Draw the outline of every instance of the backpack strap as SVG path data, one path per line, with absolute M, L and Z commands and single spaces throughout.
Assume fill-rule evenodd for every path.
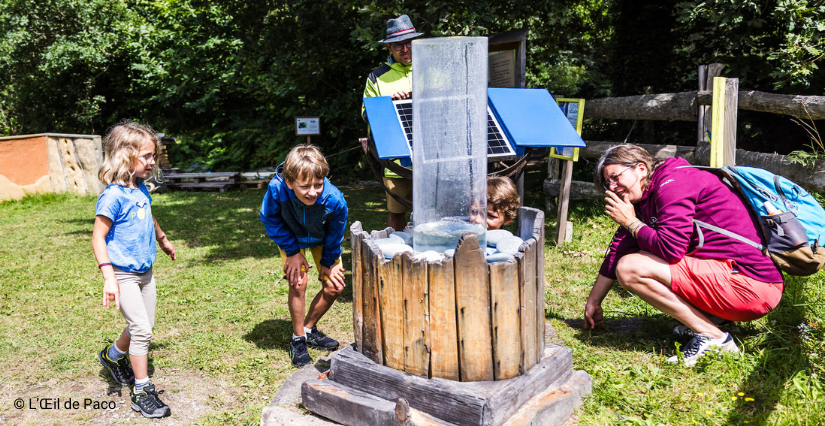
M 693 222 L 696 224 L 699 231 L 700 244 L 695 251 L 690 254 L 697 252 L 702 246 L 704 241 L 704 239 L 700 228 L 705 228 L 716 232 L 737 240 L 741 242 L 745 243 L 763 252 L 763 247 L 762 245 L 742 236 L 719 227 L 700 221 L 694 219 Z

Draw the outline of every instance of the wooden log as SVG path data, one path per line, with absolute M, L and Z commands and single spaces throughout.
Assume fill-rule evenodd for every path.
M 663 159 L 677 157 L 684 157 L 689 163 L 694 164 L 694 151 L 695 147 L 691 146 L 648 144 L 637 144 L 641 147 L 648 151 L 652 155 L 657 158 Z M 586 141 L 586 147 L 580 149 L 580 158 L 600 158 L 606 150 L 614 146 L 623 144 L 620 142 L 596 141 Z
M 428 328 L 427 320 L 428 314 L 428 307 L 427 264 L 425 260 L 419 260 L 411 258 L 409 253 L 403 253 L 402 257 L 403 271 L 403 291 L 404 327 L 404 371 L 415 375 L 428 377 L 430 360 L 428 349 L 426 345 Z
M 363 316 L 364 320 L 363 335 L 363 354 L 378 364 L 383 364 L 382 338 L 378 294 L 377 278 L 376 264 L 384 260 L 377 246 L 368 239 L 362 241 L 363 283 Z
M 587 101 L 585 111 L 585 118 L 647 120 L 692 121 L 697 121 L 696 115 L 697 107 L 696 98 L 697 90 L 692 92 L 670 93 L 596 99 Z
M 403 400 L 392 402 L 369 393 L 347 387 L 328 380 L 317 380 L 313 379 L 303 383 L 301 387 L 303 404 L 305 408 L 312 412 L 339 423 L 352 426 L 369 425 L 384 426 L 415 425 L 425 426 L 448 425 L 448 423 L 412 408 Z M 399 417 L 399 412 L 403 417 L 403 422 Z
M 532 238 L 523 243 L 517 256 L 520 286 L 521 318 L 522 364 L 525 371 L 529 370 L 538 361 L 540 351 L 537 347 L 539 339 L 537 335 L 536 312 L 536 297 L 538 292 L 536 282 L 536 240 Z
M 350 228 L 352 263 L 352 283 L 353 305 L 353 328 L 356 348 L 359 352 L 363 350 L 362 344 L 363 334 L 363 282 L 362 243 L 367 234 L 363 232 L 361 221 L 355 221 Z
M 401 370 L 405 370 L 405 356 L 404 352 L 405 340 L 404 300 L 403 295 L 403 262 L 401 254 L 397 254 L 391 261 L 378 264 L 378 282 L 380 298 L 380 308 L 383 342 L 384 365 Z
M 787 178 L 798 184 L 809 192 L 825 192 L 825 162 L 819 162 L 809 166 L 793 163 L 788 160 L 787 156 L 769 153 L 759 153 L 737 149 L 735 163 L 740 166 L 758 167 Z M 697 147 L 697 164 L 708 165 L 710 156 L 709 145 L 705 144 Z
M 430 350 L 430 377 L 459 381 L 458 339 L 456 317 L 456 299 L 453 257 L 428 263 L 428 276 L 429 288 L 428 292 L 429 310 L 429 329 L 427 346 Z
M 509 379 L 518 375 L 522 372 L 520 309 L 517 262 L 497 262 L 490 265 L 490 286 L 492 313 L 492 325 L 494 376 L 495 380 Z
M 460 238 L 455 254 L 455 278 L 459 344 L 459 364 L 461 381 L 481 381 L 494 379 L 492 348 L 488 270 L 484 252 L 480 247 L 476 235 L 466 234 Z
M 825 96 L 808 96 L 775 94 L 757 91 L 738 91 L 738 109 L 781 114 L 788 115 L 803 119 L 825 120 Z M 700 91 L 697 95 L 697 103 L 701 105 L 712 105 L 712 92 L 709 87 L 707 91 Z

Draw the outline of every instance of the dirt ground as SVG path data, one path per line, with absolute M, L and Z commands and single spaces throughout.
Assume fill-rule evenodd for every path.
M 153 420 L 145 419 L 131 408 L 128 388 L 115 385 L 96 376 L 68 382 L 51 381 L 33 384 L 0 382 L 0 424 L 7 425 L 102 425 L 149 424 Z M 157 370 L 155 376 L 159 378 L 153 381 L 158 389 L 163 391 L 160 398 L 171 407 L 172 416 L 164 420 L 164 425 L 180 425 L 189 424 L 212 412 L 220 412 L 240 407 L 237 393 L 215 379 L 191 371 L 165 371 Z M 94 408 L 94 403 L 116 408 Z M 23 409 L 17 409 L 18 399 L 22 399 Z M 72 408 L 71 403 L 76 401 L 80 408 Z M 84 409 L 86 402 L 92 405 Z M 59 403 L 59 408 L 53 406 Z

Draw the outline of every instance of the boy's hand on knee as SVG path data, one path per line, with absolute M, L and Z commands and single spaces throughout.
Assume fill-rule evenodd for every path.
M 117 280 L 114 278 L 104 279 L 103 296 L 103 305 L 107 308 L 109 308 L 109 302 L 114 300 L 116 309 L 119 309 L 119 286 Z
M 284 264 L 284 271 L 290 286 L 299 286 L 305 276 L 308 269 L 309 265 L 303 255 L 300 252 L 292 256 L 288 256 Z
M 336 290 L 341 290 L 345 287 L 344 274 L 345 271 L 343 267 L 340 263 L 336 263 L 330 267 L 321 266 L 319 273 L 323 281 L 330 281 Z

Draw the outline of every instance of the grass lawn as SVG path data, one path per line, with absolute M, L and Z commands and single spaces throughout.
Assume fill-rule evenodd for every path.
M 594 390 L 576 416 L 579 425 L 628 424 L 825 424 L 825 389 L 823 385 L 825 348 L 825 285 L 822 272 L 808 279 L 787 278 L 785 295 L 779 307 L 762 320 L 726 327 L 737 339 L 742 355 L 706 358 L 694 368 L 667 365 L 665 358 L 675 353 L 677 343 L 686 343 L 671 333 L 674 322 L 618 287 L 604 300 L 608 329 L 592 332 L 581 330 L 584 303 L 615 226 L 597 204 L 572 204 L 570 218 L 575 226 L 573 242 L 559 249 L 549 243 L 546 252 L 546 313 L 561 342 L 573 349 L 574 369 L 585 370 L 594 377 Z M 258 215 L 263 190 L 225 193 L 175 193 L 154 195 L 153 212 L 179 252 L 175 263 L 160 252 L 154 269 L 159 291 L 155 334 L 150 350 L 150 373 L 174 414 L 163 424 L 259 424 L 261 411 L 292 371 L 286 348 L 292 331 L 286 304 L 287 285 L 275 244 L 266 236 Z M 125 324 L 119 312 L 101 307 L 102 279 L 93 256 L 90 243 L 96 198 L 47 195 L 0 203 L 0 424 L 151 424 L 150 420 L 134 417 L 127 403 L 114 410 L 82 410 L 83 400 L 128 402 L 128 390 L 116 386 L 97 362 L 95 354 L 116 337 Z M 386 217 L 384 197 L 378 188 L 343 189 L 350 208 L 350 221 L 360 220 L 366 230 L 383 228 Z M 350 286 L 320 324 L 320 329 L 345 344 L 352 343 L 351 294 Z M 527 205 L 543 207 L 540 190 L 541 172 L 528 175 Z M 79 401 L 81 409 L 44 409 L 37 406 L 46 398 Z M 343 265 L 351 267 L 348 239 L 344 244 Z M 546 235 L 554 235 L 555 217 L 548 217 Z M 25 400 L 26 409 L 14 409 L 16 398 Z M 309 349 L 315 359 L 326 353 Z M 308 293 L 313 295 L 320 287 L 313 283 Z

